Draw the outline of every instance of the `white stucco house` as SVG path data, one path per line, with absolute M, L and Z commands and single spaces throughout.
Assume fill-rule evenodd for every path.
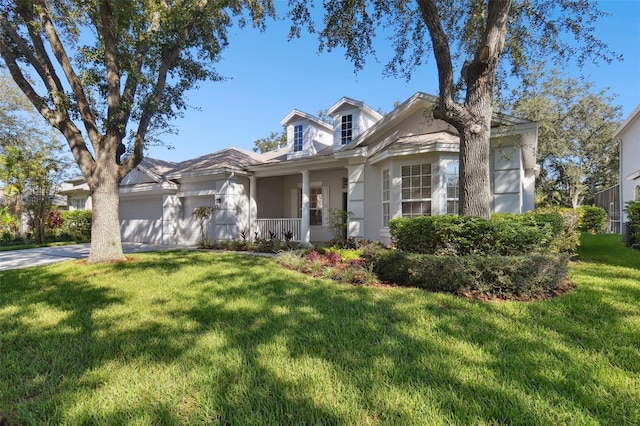
M 621 220 L 624 225 L 628 220 L 623 210 L 624 206 L 627 201 L 640 201 L 640 104 L 634 110 L 618 128 L 614 133 L 613 137 L 618 139 L 620 144 L 620 192 L 621 214 Z
M 360 101 L 343 97 L 326 111 L 333 122 L 327 123 L 313 115 L 294 109 L 280 122 L 287 130 L 287 146 L 279 150 L 262 154 L 235 148 L 230 148 L 180 163 L 146 159 L 122 181 L 120 191 L 120 215 L 123 240 L 172 244 L 195 244 L 200 238 L 198 225 L 192 214 L 197 206 L 216 206 L 208 231 L 211 239 L 240 239 L 242 235 L 267 237 L 270 230 L 280 236 L 287 231 L 293 232 L 294 239 L 304 241 L 326 241 L 332 238 L 329 216 L 333 209 L 349 211 L 348 236 L 390 243 L 388 221 L 392 217 L 447 214 L 456 212 L 458 205 L 458 164 L 459 138 L 455 129 L 445 122 L 431 118 L 429 112 L 437 98 L 419 92 L 383 116 Z M 491 179 L 493 212 L 523 212 L 534 208 L 534 191 L 536 171 L 537 123 L 503 114 L 495 114 L 492 124 L 491 149 Z M 68 195 L 90 202 L 76 191 Z

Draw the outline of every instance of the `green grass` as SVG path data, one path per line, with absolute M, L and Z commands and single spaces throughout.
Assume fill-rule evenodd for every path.
M 578 289 L 555 299 L 541 302 L 486 303 L 412 289 L 357 287 L 307 277 L 278 267 L 274 260 L 243 255 L 202 252 L 161 252 L 138 255 L 135 263 L 87 266 L 77 261 L 0 273 L 0 412 L 13 424 L 275 424 L 396 424 L 400 425 L 477 424 L 599 424 L 640 425 L 640 252 L 622 248 L 618 236 L 584 236 L 579 263 L 572 264 L 570 274 Z

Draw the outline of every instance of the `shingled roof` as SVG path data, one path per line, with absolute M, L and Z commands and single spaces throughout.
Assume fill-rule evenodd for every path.
M 180 175 L 193 173 L 197 172 L 202 173 L 220 170 L 242 170 L 249 166 L 263 163 L 264 161 L 258 153 L 237 148 L 229 148 L 179 163 L 168 173 L 168 178 L 175 178 Z

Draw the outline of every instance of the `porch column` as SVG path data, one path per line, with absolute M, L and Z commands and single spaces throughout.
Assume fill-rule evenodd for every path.
M 310 195 L 310 188 L 309 171 L 302 171 L 302 184 L 301 207 L 301 238 L 302 242 L 309 243 L 310 241 L 310 203 L 309 199 Z
M 257 211 L 256 192 L 257 194 L 256 180 L 257 180 L 255 176 L 250 176 L 249 179 L 249 218 L 249 222 L 248 226 L 249 232 L 249 239 L 253 241 L 256 229 Z
M 365 204 L 365 174 L 364 163 L 360 162 L 356 164 L 351 164 L 347 166 L 348 172 L 348 211 L 353 214 L 349 219 L 347 231 L 347 236 L 359 239 L 364 238 Z
M 178 222 L 180 215 L 181 202 L 177 195 L 173 194 L 163 195 L 162 230 L 162 244 L 176 244 L 180 243 L 178 232 Z

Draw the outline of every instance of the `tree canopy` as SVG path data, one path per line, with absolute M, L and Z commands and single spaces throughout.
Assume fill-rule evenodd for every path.
M 37 225 L 42 225 L 44 217 L 49 209 L 62 178 L 69 169 L 69 160 L 62 155 L 62 146 L 56 134 L 39 116 L 31 104 L 7 74 L 0 71 L 0 179 L 6 204 L 5 217 L 10 214 L 12 219 L 11 224 L 14 232 L 19 232 L 23 217 L 27 213 L 31 216 L 32 222 Z M 36 226 L 37 237 L 44 239 L 44 228 Z
M 576 61 L 579 65 L 588 60 L 612 61 L 617 55 L 593 35 L 595 24 L 604 14 L 595 3 L 585 0 L 570 1 L 562 0 L 454 0 L 382 0 L 324 1 L 322 24 L 318 29 L 308 1 L 292 0 L 289 14 L 293 21 L 290 37 L 297 37 L 305 29 L 319 33 L 319 51 L 343 48 L 346 57 L 352 61 L 356 70 L 362 69 L 368 59 L 376 55 L 375 40 L 379 30 L 390 33 L 394 53 L 386 65 L 386 73 L 410 78 L 416 67 L 433 57 L 437 66 L 439 99 L 433 112 L 434 116 L 453 125 L 460 134 L 460 214 L 488 217 L 491 210 L 489 167 L 489 140 L 495 90 L 506 83 L 505 75 L 522 76 L 532 62 L 542 58 L 557 62 Z
M 546 72 L 540 67 L 534 67 L 518 89 L 513 92 L 512 108 L 514 113 L 539 122 L 539 139 L 537 159 L 541 166 L 537 187 L 541 202 L 548 204 L 558 204 L 575 207 L 585 202 L 592 203 L 596 192 L 611 186 L 618 182 L 619 153 L 617 143 L 613 135 L 621 119 L 621 108 L 614 105 L 615 99 L 606 89 L 596 91 L 592 82 L 577 78 L 563 78 L 559 71 Z
M 176 0 L 172 1 L 58 0 L 0 1 L 0 53 L 14 80 L 43 117 L 64 135 L 75 159 L 91 190 L 94 210 L 90 262 L 107 261 L 123 259 L 118 216 L 118 185 L 122 178 L 142 160 L 147 138 L 153 130 L 163 131 L 171 119 L 186 108 L 185 92 L 204 80 L 221 80 L 213 65 L 220 60 L 220 52 L 228 45 L 227 29 L 236 22 L 264 28 L 266 17 L 275 15 L 271 0 Z
M 254 146 L 253 151 L 256 152 L 263 153 L 275 150 L 286 146 L 287 142 L 287 136 L 286 131 L 282 131 L 279 133 L 273 131 L 265 138 L 261 138 L 254 141 Z

